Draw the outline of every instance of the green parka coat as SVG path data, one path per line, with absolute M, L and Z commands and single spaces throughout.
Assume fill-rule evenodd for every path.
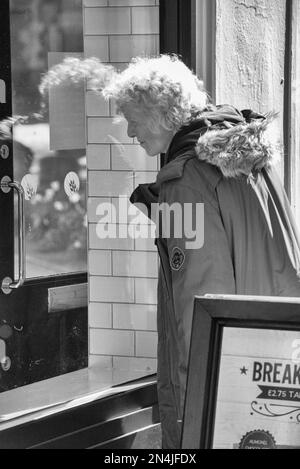
M 181 129 L 175 136 L 166 155 L 166 163 L 159 172 L 155 183 L 138 187 L 131 197 L 132 202 L 168 204 L 180 204 L 184 212 L 184 207 L 204 204 L 204 216 L 202 220 L 203 246 L 196 248 L 189 248 L 191 239 L 183 228 L 181 236 L 175 236 L 172 228 L 169 236 L 158 236 L 156 242 L 161 262 L 158 285 L 158 395 L 164 448 L 179 448 L 185 396 L 194 296 L 210 293 L 287 296 L 300 297 L 300 242 L 295 224 L 285 192 L 273 166 L 276 150 L 265 137 L 271 120 L 247 110 L 240 112 L 230 106 L 219 106 L 204 113 L 191 124 Z

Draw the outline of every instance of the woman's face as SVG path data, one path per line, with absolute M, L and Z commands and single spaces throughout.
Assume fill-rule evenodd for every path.
M 149 156 L 154 156 L 166 152 L 174 135 L 174 131 L 167 130 L 160 126 L 158 132 L 153 132 L 150 127 L 150 120 L 146 114 L 142 109 L 137 109 L 134 105 L 128 104 L 123 108 L 123 112 L 128 124 L 127 133 L 130 138 L 136 138 Z

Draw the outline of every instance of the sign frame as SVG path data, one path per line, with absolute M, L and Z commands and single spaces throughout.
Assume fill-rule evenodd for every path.
M 213 440 L 219 376 L 222 346 L 223 331 L 225 327 L 284 330 L 289 331 L 300 331 L 300 298 L 295 298 L 231 295 L 207 295 L 200 297 L 195 297 L 187 384 L 181 446 L 184 449 L 212 449 Z

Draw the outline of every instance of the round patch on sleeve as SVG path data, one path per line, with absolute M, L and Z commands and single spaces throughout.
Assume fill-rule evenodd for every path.
M 179 271 L 183 265 L 185 260 L 185 255 L 183 251 L 179 248 L 178 247 L 174 247 L 172 251 L 171 260 L 171 266 L 172 270 Z

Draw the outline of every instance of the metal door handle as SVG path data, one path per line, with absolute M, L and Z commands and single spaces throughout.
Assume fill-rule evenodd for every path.
M 3 191 L 8 192 L 11 188 L 17 191 L 18 197 L 18 248 L 19 252 L 18 267 L 18 279 L 14 282 L 7 278 L 3 280 L 2 285 L 2 289 L 6 294 L 11 290 L 16 289 L 20 287 L 24 284 L 26 277 L 26 256 L 25 235 L 26 237 L 25 228 L 25 195 L 24 190 L 21 184 L 15 181 L 11 181 L 7 178 L 3 178 L 1 182 L 1 187 Z
M 18 279 L 16 282 L 12 282 L 9 286 L 10 289 L 16 289 L 23 285 L 25 281 L 26 277 L 26 253 L 25 238 L 26 234 L 25 231 L 25 195 L 24 190 L 21 184 L 16 181 L 9 183 L 9 187 L 11 187 L 17 191 L 18 197 L 18 238 L 19 260 L 18 264 L 19 270 Z

